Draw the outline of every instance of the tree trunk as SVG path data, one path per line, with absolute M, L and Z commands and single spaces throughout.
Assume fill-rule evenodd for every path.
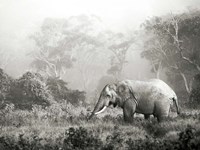
M 159 79 L 160 79 L 160 75 L 161 67 L 161 62 L 160 62 L 157 69 L 156 74 L 156 78 Z
M 185 88 L 188 94 L 190 93 L 190 90 L 188 82 L 185 76 L 185 74 L 180 71 L 180 75 L 182 76 L 184 82 Z

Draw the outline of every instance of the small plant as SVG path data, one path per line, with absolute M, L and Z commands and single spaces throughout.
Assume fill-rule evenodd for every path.
M 195 134 L 195 129 L 190 126 L 189 126 L 184 130 L 186 131 L 181 132 L 179 135 L 179 146 L 178 144 L 179 149 L 185 149 L 189 150 L 198 149 L 200 148 L 200 142 L 196 140 L 197 138 Z
M 148 133 L 152 135 L 154 137 L 162 137 L 168 132 L 168 128 L 163 124 L 153 124 L 150 122 L 149 121 L 146 125 L 146 129 Z
M 80 127 L 76 129 L 72 127 L 66 131 L 65 136 L 66 136 L 63 143 L 63 149 L 69 150 L 80 149 L 99 149 L 102 144 L 102 141 L 96 136 L 94 136 L 92 132 L 82 127 Z
M 103 150 L 114 150 L 121 149 L 125 146 L 123 145 L 124 143 L 124 137 L 123 137 L 121 132 L 120 131 L 118 126 L 115 126 L 114 129 L 114 131 L 111 135 L 107 136 L 106 140 L 106 144 L 104 145 Z

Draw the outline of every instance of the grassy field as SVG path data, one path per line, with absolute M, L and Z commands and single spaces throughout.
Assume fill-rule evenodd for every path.
M 85 107 L 75 107 L 69 104 L 56 104 L 44 109 L 39 106 L 35 105 L 31 111 L 23 110 L 15 110 L 13 105 L 7 105 L 6 108 L 0 111 L 0 149 L 43 149 L 111 149 L 184 149 L 182 148 L 191 149 L 196 149 L 200 148 L 200 110 L 194 109 L 182 108 L 182 113 L 178 117 L 175 112 L 171 112 L 169 118 L 165 121 L 159 124 L 156 119 L 152 117 L 150 120 L 144 120 L 142 116 L 137 114 L 133 123 L 129 124 L 124 123 L 121 109 L 109 109 L 104 113 L 96 117 L 89 121 L 86 119 L 89 114 Z

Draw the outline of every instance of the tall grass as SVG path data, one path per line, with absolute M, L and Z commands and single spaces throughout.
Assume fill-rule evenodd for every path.
M 86 108 L 82 106 L 76 107 L 70 104 L 65 103 L 59 104 L 55 103 L 49 107 L 43 108 L 40 106 L 34 105 L 31 110 L 16 110 L 13 104 L 7 105 L 4 109 L 0 110 L 0 149 L 4 148 L 21 149 L 81 149 L 80 147 L 87 149 L 145 149 L 149 147 L 149 145 L 153 148 L 158 149 L 164 146 L 173 149 L 175 144 L 180 149 L 182 145 L 190 149 L 194 149 L 198 147 L 200 142 L 200 110 L 196 109 L 183 109 L 181 115 L 177 116 L 172 112 L 169 119 L 159 124 L 156 119 L 152 117 L 150 120 L 145 120 L 140 115 L 136 115 L 133 124 L 128 124 L 124 123 L 121 110 L 115 109 L 114 110 L 110 109 L 101 115 L 95 117 L 91 120 L 87 121 L 89 113 Z M 162 144 L 166 142 L 166 146 Z M 186 142 L 189 144 L 184 145 Z M 76 145 L 78 141 L 79 145 Z

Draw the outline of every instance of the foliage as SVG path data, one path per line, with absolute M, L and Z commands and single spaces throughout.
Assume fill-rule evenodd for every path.
M 114 116 L 116 112 L 110 112 L 102 116 L 97 117 L 90 121 L 87 121 L 88 112 L 85 107 L 81 106 L 75 107 L 73 105 L 62 102 L 61 104 L 57 103 L 51 105 L 51 106 L 43 108 L 39 105 L 34 105 L 31 110 L 18 110 L 14 109 L 14 105 L 8 105 L 0 111 L 0 148 L 3 149 L 54 149 L 81 149 L 99 149 L 106 150 L 111 149 L 115 150 L 122 149 L 148 149 L 152 150 L 157 149 L 198 149 L 200 145 L 199 141 L 200 137 L 199 114 L 200 114 L 199 110 L 190 109 L 184 110 L 183 114 L 177 117 L 173 117 L 161 123 L 157 123 L 156 119 L 152 118 L 148 121 L 136 116 L 132 124 L 128 124 L 124 123 L 123 119 L 118 116 Z
M 191 85 L 191 90 L 189 98 L 190 105 L 194 105 L 192 106 L 199 105 L 200 103 L 200 74 L 196 74 L 193 78 Z
M 46 18 L 43 23 L 40 30 L 32 35 L 31 37 L 35 42 L 38 49 L 32 53 L 35 58 L 31 64 L 31 66 L 40 72 L 47 74 L 52 77 L 60 77 L 65 74 L 66 70 L 67 69 L 71 68 L 77 59 L 77 55 L 78 51 L 84 49 L 86 46 L 88 51 L 91 49 L 95 49 L 95 47 L 99 45 L 95 38 L 95 34 L 94 25 L 95 23 L 99 22 L 98 18 L 94 16 L 89 16 L 82 15 L 65 19 Z
M 104 147 L 103 146 L 103 150 L 119 149 L 122 149 L 123 147 L 124 138 L 122 136 L 122 132 L 121 134 L 117 126 L 114 127 L 114 132 L 110 135 L 108 135 L 106 139 L 106 143 Z
M 43 149 L 58 149 L 69 150 L 76 149 L 74 150 L 85 149 L 92 150 L 96 149 L 105 150 L 116 150 L 125 149 L 129 150 L 133 149 L 140 150 L 146 149 L 153 150 L 165 150 L 169 149 L 174 150 L 183 150 L 181 149 L 195 150 L 200 148 L 199 137 L 197 137 L 196 132 L 192 127 L 188 126 L 186 129 L 181 132 L 178 136 L 180 137 L 175 140 L 165 139 L 155 139 L 151 137 L 146 137 L 146 139 L 142 139 L 134 140 L 131 138 L 124 138 L 120 132 L 114 132 L 106 137 L 106 143 L 101 139 L 98 134 L 96 135 L 89 129 L 82 127 L 77 128 L 71 127 L 66 130 L 64 138 L 60 137 L 57 137 L 56 142 L 41 137 L 36 134 L 32 134 L 28 137 L 24 134 L 19 134 L 17 139 L 11 136 L 6 136 L 8 137 L 2 136 L 0 138 L 0 148 L 3 149 Z
M 75 90 L 70 89 L 66 87 L 67 83 L 63 80 L 59 78 L 49 77 L 47 80 L 47 85 L 48 89 L 51 93 L 55 100 L 59 102 L 60 101 L 65 100 L 69 102 L 74 105 L 77 105 L 81 103 L 85 103 L 85 97 L 86 99 L 85 94 L 87 94 L 83 91 Z
M 158 17 L 153 17 L 152 19 L 148 20 L 142 25 L 145 31 L 145 35 L 146 37 L 144 45 L 144 50 L 141 55 L 148 60 L 149 60 L 152 66 L 152 71 L 159 73 L 160 69 L 164 69 L 170 79 L 174 77 L 176 81 L 181 80 L 183 84 L 182 85 L 189 94 L 190 91 L 189 86 L 189 82 L 196 73 L 200 71 L 200 63 L 199 59 L 200 55 L 199 50 L 200 45 L 199 44 L 200 35 L 198 31 L 200 30 L 200 19 L 199 15 L 200 11 L 196 10 L 194 11 L 190 11 L 186 13 L 176 15 L 172 14 L 166 16 Z M 175 85 L 180 89 L 180 84 Z M 177 82 L 170 81 L 174 84 Z
M 10 77 L 0 68 L 0 101 L 1 103 L 6 100 L 6 98 L 10 92 L 11 86 L 13 81 L 14 80 Z
M 14 104 L 16 108 L 25 109 L 31 109 L 33 105 L 49 106 L 50 105 L 57 102 L 62 103 L 63 101 L 64 100 L 74 105 L 85 104 L 85 95 L 86 93 L 84 91 L 74 90 L 67 88 L 67 84 L 64 80 L 57 78 L 51 77 L 45 78 L 41 74 L 32 72 L 27 72 L 24 74 L 18 79 L 13 79 L 3 72 L 3 70 L 0 70 L 0 83 L 1 81 L 0 90 L 0 99 L 2 104 L 1 107 L 5 107 L 5 104 L 9 103 L 13 103 Z
M 38 46 L 38 51 L 34 50 L 33 54 L 32 54 L 35 58 L 31 64 L 31 66 L 37 70 L 39 72 L 47 74 L 54 77 L 59 77 L 64 69 L 72 67 L 72 63 L 73 61 L 70 56 L 69 53 L 69 49 L 65 49 L 64 45 L 60 41 L 64 39 L 63 31 L 65 27 L 68 24 L 62 18 L 61 20 L 49 18 L 45 19 L 41 27 L 41 31 L 37 32 L 30 37 L 35 41 L 37 48 Z
M 118 81 L 122 76 L 122 74 L 121 74 L 125 64 L 127 63 L 126 56 L 129 49 L 133 42 L 133 39 L 126 37 L 124 34 L 120 33 L 112 33 L 110 38 L 111 42 L 109 43 L 108 48 L 112 53 L 111 57 L 110 58 L 110 67 L 107 71 L 108 74 L 113 75 Z
M 68 99 L 71 104 L 76 105 L 84 104 L 85 102 L 86 97 L 85 96 L 86 93 L 83 91 L 75 90 L 71 90 L 68 95 Z
M 17 108 L 23 108 L 21 109 L 31 108 L 33 104 L 37 104 L 45 106 L 47 106 L 53 103 L 52 98 L 49 92 L 45 83 L 45 81 L 42 76 L 38 73 L 28 72 L 26 72 L 22 77 L 16 80 L 15 81 L 11 87 L 10 98 L 9 100 L 16 105 Z
M 54 98 L 58 101 L 63 99 L 67 99 L 67 95 L 69 91 L 70 90 L 66 87 L 67 83 L 61 79 L 60 78 L 48 77 L 47 81 L 47 85 L 49 92 L 50 90 Z
M 195 137 L 195 133 L 191 127 L 189 125 L 184 131 L 180 132 L 179 137 L 179 139 L 174 141 L 170 140 L 166 140 L 154 139 L 150 137 L 148 137 L 144 140 L 139 140 L 133 141 L 130 139 L 126 141 L 128 146 L 128 149 L 134 149 L 132 148 L 139 150 L 147 149 L 152 150 L 158 150 L 156 149 L 163 150 L 169 149 L 174 150 L 180 150 L 184 149 L 195 150 L 199 148 L 200 148 L 200 144 L 197 140 L 199 139 Z
M 18 141 L 14 141 L 14 139 L 10 139 L 7 137 L 0 137 L 0 148 L 6 150 L 17 150 L 21 149 L 26 150 L 32 149 L 37 150 L 35 149 L 47 150 L 45 149 L 54 150 L 59 150 L 60 148 L 60 143 L 58 143 L 54 145 L 50 144 L 52 143 L 45 144 L 41 143 L 45 140 L 44 139 L 37 137 L 39 136 L 34 136 L 34 135 L 28 138 L 28 139 L 24 137 L 24 134 L 20 134 L 18 138 L 19 138 Z
M 102 141 L 97 137 L 93 135 L 91 131 L 89 132 L 87 129 L 80 127 L 78 129 L 74 129 L 73 127 L 71 128 L 70 128 L 66 131 L 65 136 L 63 148 L 68 150 L 89 149 L 100 149 L 101 144 L 102 146 Z

